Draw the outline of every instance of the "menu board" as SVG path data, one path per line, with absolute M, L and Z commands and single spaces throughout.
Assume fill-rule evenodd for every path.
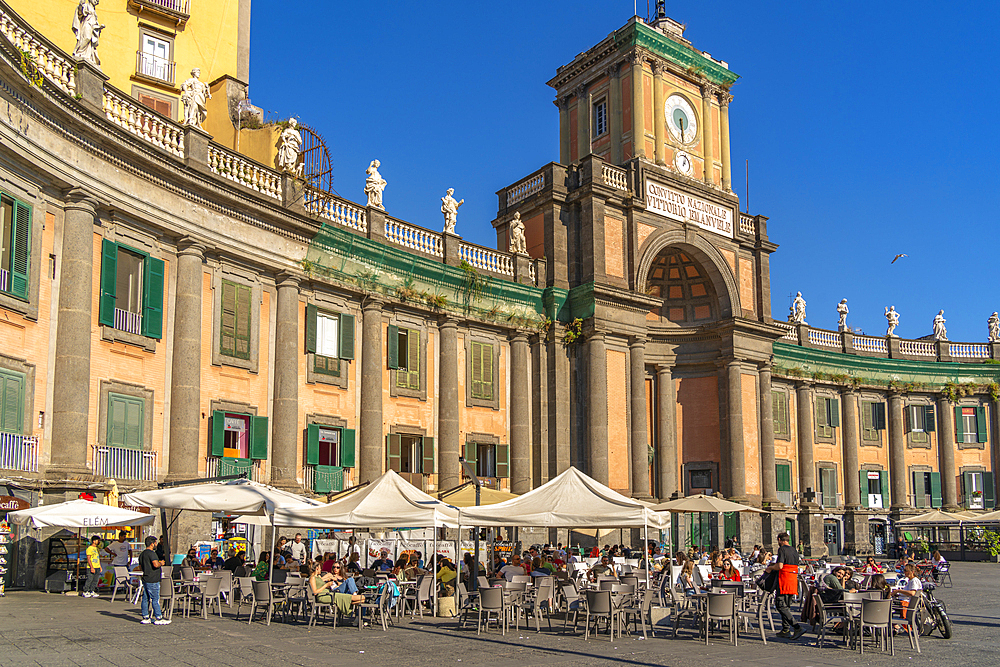
M 5 588 L 6 576 L 8 568 L 8 556 L 11 545 L 11 530 L 8 521 L 4 520 L 0 522 L 0 597 L 5 597 Z

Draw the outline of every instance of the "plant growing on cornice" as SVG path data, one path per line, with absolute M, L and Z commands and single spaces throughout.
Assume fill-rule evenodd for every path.
M 20 66 L 22 74 L 27 78 L 32 85 L 41 88 L 43 84 L 43 76 L 36 63 L 32 60 L 30 52 L 21 50 L 20 53 Z
M 1000 384 L 994 381 L 987 385 L 987 390 L 991 398 L 995 402 L 1000 400 Z
M 535 327 L 538 332 L 542 334 L 546 334 L 551 328 L 554 321 L 546 317 L 542 317 L 536 321 Z
M 785 374 L 790 377 L 802 377 L 804 374 L 802 370 L 795 366 L 785 369 Z
M 355 278 L 358 285 L 362 288 L 373 292 L 377 290 L 378 282 L 378 273 L 376 270 L 368 268 L 364 268 L 356 271 Z
M 307 259 L 302 259 L 300 264 L 307 275 L 311 276 L 315 268 L 315 264 Z
M 463 259 L 459 268 L 464 272 L 462 289 L 465 296 L 467 305 L 471 305 L 472 302 L 481 299 L 484 292 L 489 282 L 489 278 L 480 274 L 475 267 Z
M 433 293 L 433 294 L 425 292 L 422 296 L 429 306 L 439 309 L 445 309 L 448 305 L 448 299 L 443 293 Z
M 825 372 L 819 371 L 815 371 L 812 373 L 812 377 L 814 380 L 821 381 L 826 379 L 829 377 Z
M 582 329 L 583 321 L 579 318 L 573 319 L 573 321 L 566 325 L 563 336 L 563 343 L 568 346 L 577 342 L 583 337 Z
M 407 276 L 402 285 L 395 288 L 396 296 L 403 302 L 415 300 L 421 295 L 414 287 L 414 280 L 413 276 Z
M 837 384 L 847 384 L 850 378 L 847 374 L 836 373 L 836 374 L 829 374 L 829 380 Z
M 1000 365 L 1000 360 L 996 359 L 986 359 L 982 362 L 987 365 Z

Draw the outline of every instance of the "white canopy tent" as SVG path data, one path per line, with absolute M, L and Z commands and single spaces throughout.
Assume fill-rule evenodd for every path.
M 272 515 L 276 509 L 286 507 L 318 506 L 323 504 L 303 496 L 244 479 L 236 479 L 226 482 L 209 482 L 198 484 L 172 486 L 156 490 L 126 494 L 124 499 L 128 504 L 175 510 L 185 510 L 203 512 L 221 512 L 229 514 Z
M 57 504 L 41 506 L 8 513 L 8 519 L 18 525 L 36 528 L 49 528 L 104 529 L 108 527 L 149 525 L 154 522 L 155 516 L 87 500 L 78 499 Z

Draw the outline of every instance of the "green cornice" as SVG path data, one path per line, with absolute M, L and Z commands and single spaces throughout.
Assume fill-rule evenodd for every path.
M 671 40 L 661 33 L 641 23 L 635 22 L 615 32 L 614 36 L 615 42 L 619 49 L 628 49 L 634 47 L 640 47 L 675 63 L 685 69 L 700 72 L 711 82 L 729 88 L 740 76 L 716 62 L 704 56 L 693 48 Z
M 886 386 L 891 382 L 919 385 L 926 385 L 928 389 L 948 383 L 985 385 L 1000 380 L 1000 365 L 890 359 L 866 357 L 803 347 L 789 343 L 775 342 L 773 346 L 775 374 L 808 379 L 836 380 L 838 376 L 858 379 L 861 385 Z

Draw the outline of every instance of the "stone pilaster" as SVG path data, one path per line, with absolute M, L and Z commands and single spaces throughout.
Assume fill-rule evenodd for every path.
M 715 87 L 706 81 L 701 87 L 702 101 L 702 114 L 701 141 L 700 143 L 703 148 L 704 168 L 704 179 L 707 184 L 714 185 L 714 172 L 712 146 L 711 119 L 712 119 L 712 99 L 714 96 Z
M 568 95 L 554 101 L 559 111 L 560 131 L 560 135 L 559 139 L 560 145 L 560 164 L 569 165 L 572 161 L 570 155 L 570 129 Z
M 611 148 L 610 159 L 612 164 L 621 165 L 623 161 L 622 154 L 622 130 L 623 124 L 622 111 L 621 80 L 619 72 L 619 64 L 615 63 L 607 68 L 606 72 L 610 80 L 610 94 L 608 98 L 608 116 L 611 139 Z
M 731 192 L 731 172 L 730 149 L 729 122 L 728 112 L 729 104 L 732 99 L 732 95 L 726 91 L 722 91 L 719 95 L 720 107 L 720 140 L 722 167 L 722 188 L 727 192 Z
M 800 510 L 798 516 L 799 539 L 803 547 L 801 552 L 805 557 L 815 558 L 827 556 L 828 549 L 823 541 L 823 515 L 819 507 L 811 503 L 807 506 L 803 506 Z
M 581 160 L 591 153 L 591 98 L 585 85 L 581 85 L 576 88 L 574 94 L 576 101 L 577 125 L 577 138 L 578 154 L 577 159 Z
M 201 394 L 202 309 L 204 246 L 198 241 L 190 237 L 180 239 L 176 256 L 176 283 L 173 310 L 174 324 L 172 341 L 169 429 L 169 455 L 167 463 L 167 481 L 177 481 L 197 478 L 199 474 L 200 450 Z
M 50 460 L 45 472 L 49 478 L 61 480 L 91 476 L 91 471 L 87 464 L 87 448 L 89 440 L 89 419 L 91 340 L 93 291 L 94 229 L 97 203 L 90 193 L 75 188 L 68 193 L 64 211 L 64 222 L 58 305 L 58 320 L 55 347 Z
M 762 504 L 766 507 L 772 507 L 778 505 L 779 501 L 776 494 L 776 476 L 773 419 L 773 402 L 771 382 L 772 378 L 772 368 L 770 364 L 764 364 L 759 368 L 758 375 L 760 437 L 760 456 L 762 495 Z
M 359 460 L 358 482 L 372 481 L 382 474 L 383 427 L 382 402 L 383 379 L 382 368 L 383 360 L 382 301 L 370 300 L 364 304 L 362 314 L 362 326 L 363 340 L 362 349 L 359 442 L 360 447 Z
M 666 66 L 663 62 L 655 61 L 653 65 L 653 89 L 654 131 L 655 138 L 654 157 L 656 164 L 661 165 L 665 164 L 665 132 L 666 126 L 659 114 L 663 114 L 664 106 L 664 81 L 663 76 Z
M 847 555 L 862 556 L 873 554 L 873 548 L 870 541 L 869 513 L 861 508 L 848 508 L 843 515 L 844 531 L 844 547 Z M 845 485 L 850 483 L 845 481 Z
M 649 460 L 649 449 L 647 419 L 648 412 L 645 382 L 645 339 L 637 338 L 630 341 L 630 368 L 629 372 L 630 392 L 630 419 L 631 487 L 632 497 L 647 499 L 651 497 L 650 493 Z
M 632 126 L 632 157 L 645 156 L 644 136 L 643 99 L 643 66 L 641 57 L 637 52 L 630 55 L 631 62 Z
M 904 510 L 908 508 L 906 493 L 907 486 L 905 460 L 905 436 L 903 414 L 903 402 L 901 394 L 895 391 L 890 391 L 888 399 L 888 409 L 890 476 L 891 507 L 893 511 Z
M 278 275 L 277 284 L 273 392 L 271 454 L 271 483 L 279 488 L 300 492 L 302 488 L 297 479 L 298 465 L 298 455 L 302 439 L 299 424 L 298 393 L 300 344 L 299 327 L 299 278 L 289 274 Z
M 802 494 L 809 490 L 816 491 L 815 477 L 813 442 L 813 417 L 812 412 L 813 396 L 811 383 L 803 381 L 799 381 L 796 386 L 798 456 L 800 507 L 803 503 Z
M 746 489 L 746 465 L 743 432 L 742 391 L 741 378 L 741 361 L 733 360 L 726 364 L 725 369 L 727 392 L 727 409 L 729 445 L 728 449 L 729 485 L 730 500 L 744 504 L 748 501 Z
M 761 515 L 761 539 L 760 544 L 773 553 L 776 553 L 778 545 L 777 535 L 785 531 L 786 512 L 782 509 L 775 509 L 773 505 L 768 514 Z M 782 507 L 779 503 L 776 507 Z
M 459 439 L 458 352 L 457 324 L 455 320 L 447 318 L 442 320 L 439 326 L 440 341 L 439 348 L 438 450 L 438 463 L 439 489 L 444 490 L 452 488 L 461 483 L 461 467 L 459 461 L 461 450 Z
M 86 60 L 76 60 L 76 88 L 79 98 L 80 104 L 94 113 L 103 117 L 105 113 L 103 107 L 104 84 L 108 81 L 109 76 L 103 73 L 99 67 Z
M 587 341 L 588 364 L 587 435 L 587 458 L 589 465 L 588 474 L 601 483 L 607 485 L 609 480 L 607 373 L 607 359 L 604 333 L 594 332 Z
M 682 486 L 678 481 L 677 474 L 678 466 L 676 440 L 676 422 L 675 413 L 676 405 L 675 388 L 670 365 L 657 366 L 656 388 L 657 394 L 657 468 L 659 476 L 659 485 L 658 494 L 662 500 L 682 493 Z
M 860 469 L 859 456 L 859 445 L 858 395 L 853 388 L 842 388 L 840 394 L 840 401 L 842 410 L 843 462 L 845 505 L 846 509 L 856 509 L 861 506 L 860 493 L 860 484 L 857 480 L 857 473 Z
M 942 504 L 945 511 L 952 512 L 961 510 L 958 504 L 956 459 L 955 455 L 956 443 L 954 415 L 954 407 L 945 396 L 938 396 L 936 404 L 936 414 L 938 425 L 938 439 L 939 469 L 941 480 Z
M 528 339 L 524 333 L 516 333 L 510 341 L 511 366 L 510 401 L 510 460 L 511 492 L 520 494 L 529 491 L 532 487 L 530 418 L 531 382 L 528 365 Z

